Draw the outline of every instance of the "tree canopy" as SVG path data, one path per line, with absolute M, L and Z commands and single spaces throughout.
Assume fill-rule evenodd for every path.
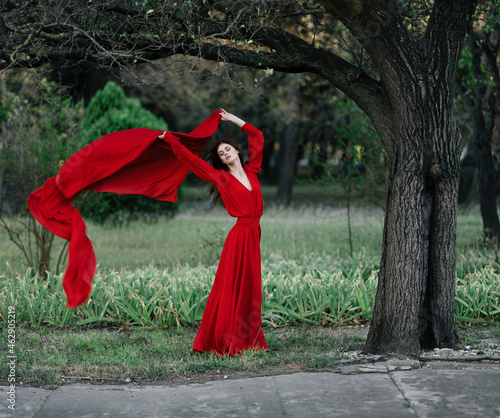
M 60 74 L 75 73 L 91 69 L 118 67 L 126 72 L 129 65 L 144 64 L 149 67 L 153 76 L 155 70 L 169 71 L 170 67 L 159 59 L 185 55 L 270 70 L 317 73 L 349 95 L 366 111 L 364 96 L 381 95 L 380 104 L 384 104 L 384 92 L 377 80 L 380 72 L 389 65 L 393 70 L 404 69 L 404 61 L 391 64 L 376 62 L 374 68 L 367 54 L 371 49 L 383 47 L 375 41 L 397 23 L 401 47 L 414 49 L 415 54 L 420 45 L 428 45 L 430 55 L 439 44 L 434 44 L 439 17 L 444 13 L 460 14 L 460 7 L 447 9 L 445 1 L 357 1 L 351 2 L 337 1 L 281 0 L 271 1 L 253 0 L 249 1 L 169 0 L 130 1 L 96 0 L 89 2 L 62 2 L 58 4 L 48 0 L 6 0 L 0 10 L 0 36 L 3 46 L 0 56 L 0 69 L 17 68 L 38 68 L 50 63 L 52 70 Z M 424 36 L 421 29 L 429 23 Z

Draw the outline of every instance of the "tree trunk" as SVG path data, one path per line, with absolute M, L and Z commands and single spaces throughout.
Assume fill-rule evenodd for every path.
M 484 125 L 484 117 L 481 105 L 480 109 L 474 110 L 474 130 L 472 142 L 474 146 L 476 159 L 479 171 L 480 210 L 482 215 L 484 236 L 499 244 L 500 224 L 497 210 L 496 197 L 496 178 L 492 155 L 491 144 L 492 139 L 488 133 Z
M 312 175 L 312 179 L 317 180 L 321 179 L 323 177 L 325 170 L 325 165 L 328 158 L 328 154 L 327 150 L 328 144 L 329 139 L 327 130 L 323 126 L 319 133 L 319 139 L 317 144 L 318 148 L 318 151 Z
M 298 102 L 297 98 L 298 90 L 298 79 L 294 78 L 289 85 L 289 90 L 287 96 L 287 102 L 290 107 L 287 123 L 280 139 L 280 150 L 279 155 L 280 159 L 277 163 L 279 167 L 278 184 L 278 188 L 275 199 L 275 204 L 287 206 L 291 203 L 291 199 L 293 187 L 295 180 L 295 170 L 299 143 L 298 120 Z
M 489 95 L 490 102 L 491 124 L 487 128 L 484 112 L 484 101 L 487 90 L 481 68 L 481 55 L 483 51 L 478 42 L 473 35 L 468 35 L 469 43 L 472 53 L 472 69 L 476 83 L 474 98 L 472 99 L 473 131 L 472 142 L 473 152 L 479 173 L 480 208 L 483 222 L 483 229 L 485 236 L 498 244 L 500 235 L 500 223 L 497 210 L 496 199 L 496 176 L 493 161 L 491 145 L 493 139 L 493 135 L 496 112 L 496 101 L 493 93 Z M 498 74 L 498 66 L 496 70 Z
M 387 148 L 390 164 L 387 189 L 386 214 L 378 285 L 372 322 L 365 347 L 366 352 L 393 353 L 416 356 L 422 348 L 441 347 L 456 347 L 459 343 L 455 322 L 455 282 L 457 206 L 460 167 L 461 137 L 454 120 L 452 107 L 453 93 L 453 83 L 447 81 L 454 73 L 454 64 L 443 58 L 440 66 L 429 73 L 424 60 L 414 60 L 412 67 L 405 68 L 406 76 L 390 82 L 389 93 L 392 105 L 394 122 L 378 132 Z M 407 46 L 401 45 L 395 56 Z
M 390 164 L 387 188 L 386 211 L 379 279 L 372 321 L 364 351 L 371 352 L 416 355 L 423 348 L 460 346 L 455 323 L 455 285 L 457 205 L 460 166 L 461 140 L 453 115 L 453 96 L 455 71 L 473 10 L 473 3 L 466 0 L 454 2 L 436 0 L 423 39 L 415 41 L 400 21 L 397 9 L 387 11 L 383 19 L 376 16 L 376 11 L 366 16 L 373 17 L 373 37 L 360 30 L 358 35 L 380 72 L 389 107 L 386 120 L 367 103 L 360 101 L 360 107 L 365 107 L 387 150 Z M 446 33 L 446 42 L 442 42 L 443 33 Z
M 387 204 L 379 278 L 373 317 L 365 348 L 366 352 L 394 352 L 407 355 L 417 355 L 422 348 L 441 346 L 454 347 L 458 342 L 454 316 L 456 241 L 456 222 L 459 170 L 460 135 L 454 127 L 454 121 L 448 110 L 428 104 L 407 117 L 401 140 L 414 146 L 403 146 L 392 148 L 387 194 Z M 429 120 L 434 130 L 429 133 Z

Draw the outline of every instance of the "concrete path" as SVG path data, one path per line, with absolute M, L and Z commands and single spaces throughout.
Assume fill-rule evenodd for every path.
M 9 417 L 63 418 L 96 417 L 293 417 L 301 418 L 314 417 L 500 417 L 500 364 L 499 360 L 478 362 L 394 360 L 377 363 L 341 366 L 337 372 L 304 373 L 240 379 L 223 379 L 202 383 L 151 385 L 112 385 L 78 384 L 65 385 L 53 390 L 30 387 L 15 387 L 16 411 L 7 409 L 9 395 L 7 386 L 0 386 L 0 418 Z

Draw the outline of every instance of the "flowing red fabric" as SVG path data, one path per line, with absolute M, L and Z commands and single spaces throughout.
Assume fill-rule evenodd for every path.
M 87 236 L 85 224 L 80 214 L 72 203 L 82 190 L 104 191 L 122 194 L 140 194 L 164 201 L 177 201 L 177 191 L 190 169 L 177 159 L 168 143 L 157 138 L 164 131 L 138 128 L 109 134 L 89 144 L 71 156 L 61 168 L 57 176 L 48 179 L 45 185 L 33 192 L 28 199 L 28 205 L 31 212 L 42 225 L 58 236 L 69 241 L 69 259 L 62 285 L 67 296 L 67 308 L 74 308 L 84 303 L 89 296 L 96 263 L 95 255 L 91 242 Z M 202 151 L 208 138 L 214 134 L 220 121 L 220 113 L 218 109 L 189 134 L 172 132 L 189 151 L 197 155 Z
M 246 122 L 242 128 L 248 137 L 249 158 L 243 167 L 251 186 L 250 190 L 228 171 L 218 170 L 191 152 L 172 136 L 167 136 L 166 141 L 171 143 L 174 154 L 199 177 L 217 186 L 229 215 L 239 218 L 226 239 L 212 289 L 208 298 L 199 330 L 194 341 L 193 350 L 200 352 L 211 352 L 221 356 L 228 355 L 232 356 L 248 349 L 268 349 L 262 329 L 261 309 L 262 303 L 260 242 L 261 235 L 260 218 L 263 213 L 263 200 L 257 175 L 260 170 L 264 139 L 261 131 Z

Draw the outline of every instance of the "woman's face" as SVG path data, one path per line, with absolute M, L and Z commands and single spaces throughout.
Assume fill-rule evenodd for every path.
M 231 145 L 223 143 L 221 143 L 218 148 L 217 151 L 219 156 L 221 160 L 224 164 L 229 165 L 239 158 L 238 152 L 235 147 Z

